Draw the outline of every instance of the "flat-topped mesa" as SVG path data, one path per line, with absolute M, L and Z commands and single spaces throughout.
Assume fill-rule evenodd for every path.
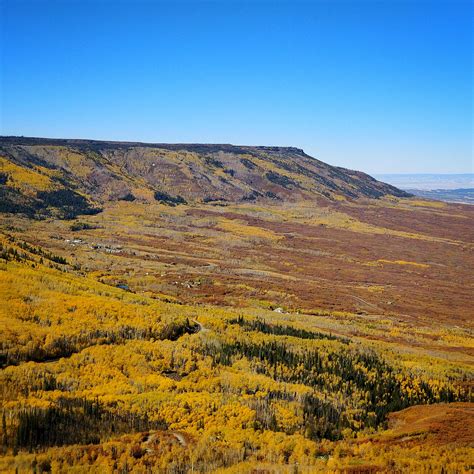
M 0 212 L 23 212 L 29 214 L 47 214 L 55 210 L 69 217 L 84 212 L 95 212 L 109 201 L 124 200 L 160 201 L 169 204 L 262 201 L 281 202 L 326 199 L 333 200 L 365 198 L 379 198 L 386 195 L 405 197 L 409 194 L 390 185 L 378 181 L 363 173 L 329 165 L 308 155 L 301 149 L 294 147 L 256 146 L 239 146 L 228 144 L 171 144 L 21 137 L 0 137 L 0 172 L 1 196 Z
M 40 145 L 44 146 L 48 145 L 53 146 L 74 146 L 85 149 L 90 148 L 97 148 L 104 149 L 113 147 L 117 148 L 140 147 L 169 149 L 170 150 L 182 150 L 193 151 L 198 150 L 210 152 L 223 151 L 235 152 L 237 153 L 241 150 L 253 150 L 283 152 L 291 152 L 305 155 L 304 150 L 296 147 L 288 146 L 259 146 L 245 145 L 221 144 L 191 143 L 161 143 L 121 141 L 110 141 L 82 139 L 47 138 L 15 136 L 0 136 L 0 145 L 20 145 L 29 146 Z

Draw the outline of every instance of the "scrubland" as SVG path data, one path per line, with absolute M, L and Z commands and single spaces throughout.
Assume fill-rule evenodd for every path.
M 2 425 L 3 455 L 0 466 L 4 471 L 145 472 L 385 472 L 403 471 L 422 472 L 469 472 L 472 461 L 472 328 L 467 322 L 471 306 L 461 307 L 468 290 L 458 289 L 460 300 L 439 304 L 438 314 L 451 303 L 453 310 L 432 324 L 427 316 L 435 314 L 395 295 L 408 298 L 408 287 L 415 286 L 414 296 L 427 302 L 432 296 L 418 287 L 425 277 L 439 283 L 441 291 L 449 291 L 439 274 L 436 251 L 428 257 L 418 247 L 440 246 L 454 259 L 471 244 L 440 234 L 399 235 L 399 229 L 365 225 L 346 212 L 346 217 L 310 207 L 267 208 L 247 205 L 231 207 L 145 206 L 121 202 L 94 216 L 82 216 L 74 222 L 4 218 L 0 270 L 2 334 Z M 374 246 L 364 253 L 368 241 L 342 251 L 344 231 L 356 242 L 360 233 L 403 239 L 399 249 Z M 325 305 L 319 294 L 332 288 L 331 305 Z M 332 286 L 321 274 L 333 271 Z M 340 232 L 338 242 L 331 239 L 333 228 Z M 425 404 L 432 406 L 427 420 Z
M 3 138 L 0 162 L 0 367 L 1 439 L 0 472 L 312 473 L 317 472 L 375 473 L 380 472 L 471 473 L 474 465 L 473 340 L 473 207 L 416 199 L 358 172 L 328 166 L 293 148 L 235 147 L 228 145 L 155 145 Z

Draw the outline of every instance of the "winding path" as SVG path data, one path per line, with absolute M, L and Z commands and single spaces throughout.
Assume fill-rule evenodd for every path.
M 195 323 L 198 327 L 196 333 L 200 332 L 205 333 L 209 331 L 209 329 L 205 328 L 200 322 L 194 319 L 190 320 Z

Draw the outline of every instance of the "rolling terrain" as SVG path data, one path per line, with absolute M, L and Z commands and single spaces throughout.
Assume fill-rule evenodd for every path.
M 450 472 L 469 472 L 474 464 L 473 387 L 473 206 L 420 199 L 360 172 L 330 166 L 295 148 L 218 145 L 178 145 L 4 137 L 0 139 L 0 318 L 3 326 L 1 345 L 2 454 L 0 471 L 106 472 L 374 472 Z
M 386 195 L 404 196 L 408 194 L 359 172 L 333 167 L 308 156 L 301 149 L 270 147 L 243 147 L 228 145 L 177 145 L 87 141 L 83 140 L 49 140 L 2 137 L 0 141 L 2 156 L 3 181 L 9 176 L 10 184 L 3 190 L 2 201 L 4 211 L 51 215 L 53 209 L 67 217 L 80 214 L 97 212 L 105 202 L 137 200 L 147 202 L 153 199 L 169 204 L 228 202 L 250 202 L 260 199 L 271 201 L 297 201 L 321 197 L 332 198 L 339 196 L 352 197 L 380 197 Z M 31 185 L 24 189 L 13 184 L 21 182 L 21 173 L 29 175 L 22 177 Z
M 417 195 L 423 198 L 438 200 L 449 202 L 469 204 L 474 204 L 474 188 L 460 188 L 458 189 L 452 189 L 420 190 L 415 190 L 409 191 L 416 195 Z
M 425 199 L 436 200 L 454 203 L 474 204 L 474 173 L 466 174 L 400 174 L 376 175 L 377 179 L 388 182 L 393 185 L 410 193 Z

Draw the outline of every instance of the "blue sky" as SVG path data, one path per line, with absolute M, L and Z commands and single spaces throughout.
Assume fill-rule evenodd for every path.
M 162 142 L 197 142 L 296 146 L 329 163 L 374 173 L 421 172 L 460 173 L 473 172 L 472 55 L 473 4 L 469 1 L 316 1 L 311 2 L 191 1 L 40 1 L 2 0 L 1 20 L 0 133 L 11 135 L 86 138 Z

